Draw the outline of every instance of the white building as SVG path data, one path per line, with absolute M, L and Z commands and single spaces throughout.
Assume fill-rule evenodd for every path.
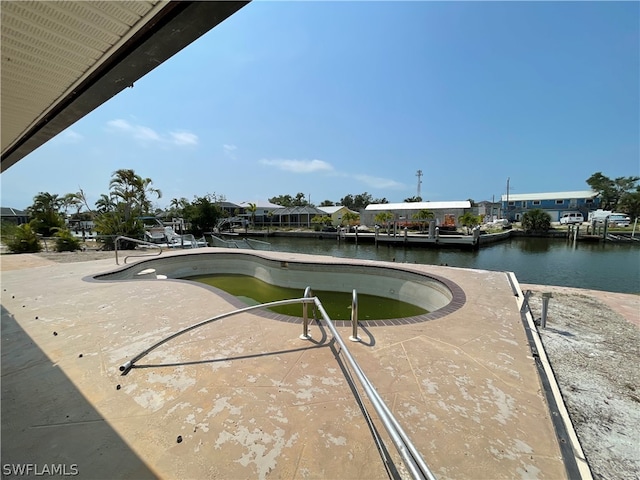
M 394 221 L 402 225 L 416 222 L 413 216 L 422 210 L 428 210 L 433 213 L 437 225 L 445 225 L 445 215 L 449 218 L 453 218 L 456 223 L 458 218 L 471 208 L 471 203 L 467 200 L 464 201 L 424 202 L 410 202 L 379 204 L 370 204 L 360 213 L 361 217 L 360 222 L 363 225 L 372 226 L 376 223 L 375 216 L 381 212 L 391 212 L 394 216 Z

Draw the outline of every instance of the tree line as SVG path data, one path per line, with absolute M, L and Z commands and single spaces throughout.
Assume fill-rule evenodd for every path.
M 227 200 L 224 195 L 210 194 L 195 196 L 190 202 L 187 198 L 172 199 L 167 209 L 153 209 L 153 200 L 162 198 L 161 190 L 154 187 L 152 179 L 139 176 L 133 169 L 121 169 L 112 173 L 107 194 L 102 194 L 93 206 L 89 205 L 84 190 L 60 196 L 46 192 L 38 193 L 27 211 L 31 219 L 29 224 L 20 227 L 4 224 L 2 230 L 3 243 L 8 244 L 13 251 L 32 251 L 39 242 L 37 236 L 55 236 L 57 249 L 80 249 L 79 241 L 69 232 L 65 219 L 70 218 L 76 222 L 92 220 L 98 234 L 105 237 L 105 245 L 108 249 L 111 245 L 108 239 L 120 235 L 138 238 L 144 238 L 144 217 L 158 216 L 182 218 L 189 224 L 190 232 L 198 236 L 213 230 L 221 218 L 240 214 L 239 210 L 231 212 L 220 205 Z M 640 217 L 640 176 L 610 178 L 597 171 L 585 181 L 599 196 L 602 209 L 622 212 L 634 218 Z M 371 204 L 382 204 L 389 203 L 386 198 L 374 198 L 368 191 L 360 194 L 347 194 L 336 202 L 325 200 L 318 206 L 344 206 L 357 212 Z M 268 198 L 269 202 L 285 207 L 312 206 L 303 192 L 293 195 L 285 194 Z M 537 213 L 524 219 L 529 227 L 539 227 L 548 222 L 545 217 Z M 432 218 L 433 213 L 426 210 L 417 213 L 415 219 L 420 223 Z M 465 226 L 472 227 L 477 223 L 470 213 L 458 220 Z M 250 204 L 245 208 L 255 223 L 256 204 Z M 387 212 L 381 212 L 375 222 L 388 223 Z M 421 197 L 408 197 L 405 202 L 421 201 Z M 69 209 L 76 212 L 69 214 Z M 356 221 L 349 217 L 350 222 Z

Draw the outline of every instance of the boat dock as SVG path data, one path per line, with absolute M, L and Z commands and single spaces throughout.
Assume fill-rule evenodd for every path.
M 611 232 L 607 226 L 597 226 L 587 225 L 586 227 L 582 225 L 569 225 L 567 231 L 567 238 L 574 241 L 586 241 L 597 242 L 601 241 L 619 243 L 629 243 L 640 242 L 640 237 L 635 237 L 635 232 L 617 231 Z
M 398 245 L 419 246 L 436 248 L 443 247 L 448 247 L 468 249 L 477 249 L 481 246 L 508 239 L 511 234 L 511 229 L 500 233 L 488 234 L 482 233 L 479 229 L 475 229 L 471 235 L 449 234 L 441 235 L 438 231 L 426 233 L 417 233 L 404 230 L 398 233 L 391 233 L 387 234 L 379 233 L 343 233 L 339 236 L 346 241 L 358 243 L 361 242 L 388 245 Z

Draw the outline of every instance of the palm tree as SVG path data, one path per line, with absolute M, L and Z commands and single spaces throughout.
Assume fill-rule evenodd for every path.
M 248 203 L 248 207 L 246 209 L 251 215 L 252 224 L 255 229 L 255 216 L 257 209 L 257 205 L 254 203 Z
M 535 209 L 530 211 L 523 214 L 521 222 L 523 229 L 528 232 L 531 231 L 545 232 L 549 230 L 551 226 L 551 216 L 547 213 L 540 209 Z
M 422 209 L 417 212 L 417 213 L 413 215 L 413 218 L 419 220 L 421 223 L 421 232 L 424 231 L 424 225 L 425 221 L 434 218 L 434 213 L 431 211 L 427 209 Z
M 377 224 L 384 224 L 387 229 L 387 233 L 389 231 L 388 224 L 388 222 L 394 218 L 394 217 L 393 213 L 386 211 L 379 213 L 375 215 L 374 220 Z
M 63 227 L 64 223 L 59 211 L 64 201 L 56 194 L 51 194 L 47 192 L 41 192 L 34 197 L 34 203 L 27 210 L 32 218 L 31 223 L 36 232 L 45 235 L 49 235 L 52 228 L 58 228 Z
M 476 215 L 475 215 L 470 212 L 465 212 L 464 214 L 458 217 L 458 221 L 459 221 L 461 225 L 465 226 L 467 229 L 467 234 L 469 234 L 471 229 L 480 224 L 480 218 Z
M 267 233 L 268 235 L 270 232 L 270 226 L 272 221 L 273 215 L 273 211 L 269 210 L 269 211 L 267 214 L 268 220 L 269 220 L 268 224 Z
M 343 214 L 341 221 L 341 225 L 347 224 L 346 225 L 348 226 L 354 223 L 359 220 L 359 214 L 348 211 Z
M 77 214 L 79 214 L 82 207 L 82 202 L 79 196 L 79 194 L 75 193 L 68 193 L 62 198 L 61 205 L 64 210 L 65 216 L 68 216 L 68 211 L 69 207 L 75 207 L 77 211 Z
M 124 209 L 124 218 L 127 222 L 134 214 L 141 215 L 148 212 L 151 207 L 151 202 L 148 195 L 153 194 L 159 198 L 163 195 L 160 190 L 152 187 L 152 180 L 149 178 L 143 178 L 135 173 L 133 169 L 120 169 L 113 173 L 109 186 L 112 192 L 113 196 L 119 199 Z
M 139 202 L 141 213 L 148 213 L 151 209 L 152 203 L 148 196 L 150 194 L 156 195 L 158 199 L 162 197 L 162 193 L 160 189 L 152 187 L 152 180 L 149 178 L 145 178 L 143 179 L 139 177 L 138 190 L 139 198 Z
M 117 235 L 123 235 L 133 237 L 141 237 L 143 233 L 143 224 L 139 217 L 151 210 L 150 194 L 154 194 L 161 198 L 160 190 L 153 188 L 151 179 L 139 176 L 131 169 L 121 169 L 113 172 L 109 185 L 110 191 L 108 196 L 103 194 L 95 204 L 101 214 L 95 218 L 96 230 L 110 239 Z M 111 246 L 113 240 L 107 240 L 107 247 Z
M 105 194 L 101 194 L 100 198 L 95 202 L 96 211 L 101 214 L 115 210 L 115 204 L 112 199 L 112 198 Z

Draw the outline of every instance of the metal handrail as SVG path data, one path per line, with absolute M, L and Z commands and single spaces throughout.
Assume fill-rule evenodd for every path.
M 224 244 L 228 247 L 233 248 L 239 248 L 238 244 L 235 241 L 225 240 L 212 234 L 211 234 L 214 244 L 217 240 L 218 241 Z
M 268 246 L 270 249 L 271 247 L 271 243 L 258 240 L 250 238 L 245 238 L 245 240 L 249 246 L 250 245 L 253 249 L 253 245 L 252 247 L 251 243 L 256 243 L 256 244 Z
M 124 264 L 126 264 L 126 260 L 131 257 L 159 256 L 162 252 L 162 247 L 156 244 L 124 236 L 116 236 L 114 243 L 115 256 L 116 264 L 119 265 L 118 256 L 118 242 L 123 239 L 144 245 L 152 246 L 161 249 L 157 254 L 133 255 L 129 255 L 124 258 Z
M 311 338 L 308 332 L 308 326 L 309 322 L 308 313 L 308 303 L 303 303 L 303 332 L 299 338 L 303 339 L 307 339 Z M 312 299 L 314 296 L 310 286 L 306 286 L 304 293 L 303 298 L 308 299 Z M 314 312 L 314 319 L 315 317 L 315 310 Z
M 397 450 L 413 478 L 418 479 L 437 480 L 426 464 L 418 451 L 384 402 L 352 356 L 344 342 L 323 307 L 320 301 L 317 297 L 313 297 L 316 306 L 320 312 L 334 338 L 339 345 L 347 360 L 365 391 L 374 408 L 378 414 L 385 428 L 389 434 Z
M 239 309 L 229 312 L 221 314 L 185 328 L 169 336 L 154 344 L 119 367 L 122 376 L 127 375 L 134 366 L 135 363 L 160 346 L 177 337 L 183 334 L 210 323 L 225 318 L 238 314 L 258 309 L 297 303 L 303 303 L 303 307 L 308 303 L 313 303 L 314 298 L 298 298 L 271 302 L 255 305 Z
M 183 329 L 157 342 L 119 367 L 122 376 L 127 375 L 131 369 L 135 367 L 135 363 L 160 346 L 181 335 L 212 322 L 238 314 L 268 307 L 298 303 L 303 303 L 303 333 L 300 337 L 304 339 L 309 339 L 308 328 L 308 304 L 312 303 L 317 308 L 350 366 L 354 372 L 382 422 L 413 479 L 426 480 L 437 480 L 430 470 L 419 452 L 362 370 L 349 351 L 319 299 L 314 296 L 310 287 L 306 287 L 303 298 L 276 301 L 251 306 L 239 309 L 213 317 Z M 354 289 L 354 301 L 357 309 L 357 295 Z
M 198 242 L 202 242 L 206 244 L 206 239 L 203 235 L 200 239 L 196 239 L 193 234 L 181 234 L 183 235 L 178 235 L 172 239 L 167 241 L 167 246 L 170 248 L 175 248 L 177 247 L 184 248 L 184 242 L 185 240 L 189 241 L 191 246 L 188 248 L 199 248 Z

